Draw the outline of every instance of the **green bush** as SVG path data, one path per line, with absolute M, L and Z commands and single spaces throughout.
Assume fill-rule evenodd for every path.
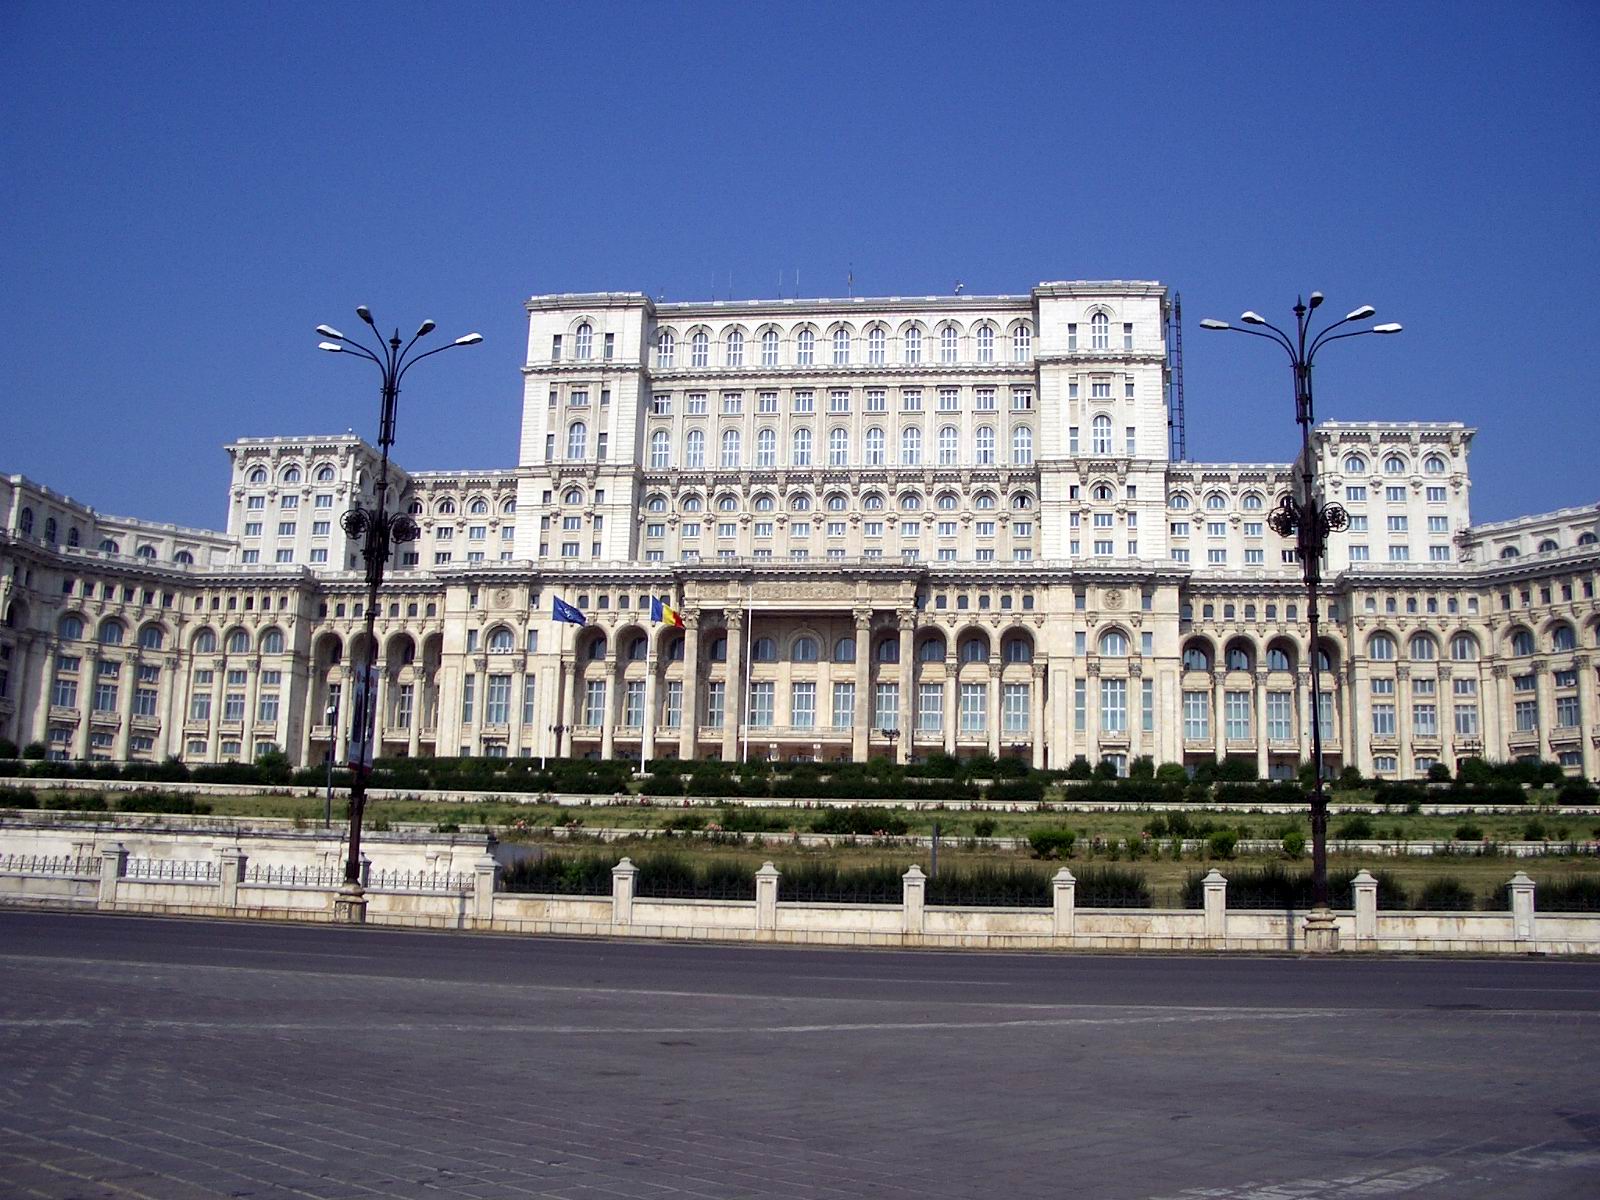
M 1159 782 L 1183 784 L 1188 782 L 1188 772 L 1182 763 L 1172 762 L 1161 763 L 1154 776 Z
M 826 809 L 811 821 L 811 832 L 823 834 L 869 836 L 884 834 L 903 837 L 909 827 L 905 818 L 891 809 L 851 807 Z
M 1065 777 L 1070 780 L 1087 780 L 1093 777 L 1093 769 L 1083 755 L 1077 755 L 1066 768 Z
M 523 859 L 502 869 L 500 890 L 515 893 L 574 895 L 610 895 L 612 891 L 611 871 L 616 861 L 612 858 L 595 854 L 584 855 L 548 854 L 539 858 Z
M 1365 780 L 1359 768 L 1352 764 L 1343 768 L 1334 786 L 1340 790 L 1351 790 L 1358 789 L 1364 786 Z
M 1370 840 L 1376 836 L 1371 820 L 1364 815 L 1357 815 L 1346 818 L 1335 830 L 1335 838 L 1347 840 Z
M 1088 908 L 1135 907 L 1147 908 L 1151 906 L 1151 894 L 1142 872 L 1116 867 L 1090 867 L 1075 873 L 1077 877 L 1074 899 L 1075 906 Z
M 730 806 L 720 809 L 715 823 L 722 831 L 742 833 L 762 833 L 786 831 L 794 821 L 793 816 L 780 810 Z
M 1451 781 L 1451 772 L 1447 764 L 1440 762 L 1435 762 L 1429 769 L 1427 776 L 1428 782 L 1441 783 L 1447 783 Z
M 1034 856 L 1045 859 L 1051 859 L 1059 857 L 1071 857 L 1077 837 L 1076 831 L 1068 829 L 1044 829 L 1031 832 L 1027 837 Z
M 1463 841 L 1482 841 L 1484 836 L 1482 828 L 1470 822 L 1465 822 L 1456 828 L 1453 835 L 1456 840 Z
M 1207 838 L 1207 853 L 1214 858 L 1229 859 L 1233 857 L 1238 837 L 1232 831 L 1218 830 L 1209 834 Z
M 836 863 L 816 860 L 804 860 L 799 862 L 780 864 L 779 900 L 809 903 L 900 904 L 903 898 L 902 874 L 896 867 L 886 864 L 841 869 Z
M 1282 844 L 1283 851 L 1288 858 L 1297 860 L 1304 855 L 1306 844 L 1306 836 L 1296 828 L 1283 835 Z
M 26 743 L 21 752 L 21 758 L 25 760 L 44 760 L 46 756 L 46 748 L 44 743 L 37 741 Z
M 702 830 L 707 824 L 707 817 L 700 813 L 689 812 L 675 815 L 663 822 L 662 829 L 671 832 L 690 832 Z
M 1538 885 L 1535 896 L 1537 910 L 1544 912 L 1600 912 L 1600 876 L 1577 876 Z
M 1415 907 L 1422 911 L 1470 911 L 1477 907 L 1475 896 L 1461 881 L 1453 877 L 1442 877 L 1429 882 L 1422 887 L 1415 897 Z
M 641 795 L 654 797 L 663 796 L 680 796 L 684 794 L 684 779 L 676 774 L 669 775 L 652 775 L 642 782 L 639 789 Z
M 21 809 L 36 809 L 40 806 L 37 795 L 32 789 L 8 787 L 0 787 L 0 808 Z
M 1238 867 L 1230 869 L 1227 878 L 1227 906 L 1231 909 L 1285 909 L 1303 910 L 1311 908 L 1313 895 L 1312 876 L 1310 870 L 1292 871 L 1277 862 L 1258 867 Z M 1390 872 L 1374 872 L 1377 883 L 1377 898 L 1380 909 L 1394 910 L 1409 908 L 1407 891 Z M 1329 873 L 1329 896 L 1334 907 L 1353 907 L 1352 882 L 1356 872 L 1347 870 Z M 1184 884 L 1183 903 L 1185 908 L 1203 908 L 1203 872 L 1191 872 Z
M 990 838 L 994 835 L 997 824 L 993 818 L 983 817 L 975 821 L 973 827 L 974 836 L 980 838 Z
M 18 757 L 18 747 L 16 743 L 8 738 L 0 737 L 0 760 L 10 760 Z
M 187 815 L 208 815 L 212 810 L 210 805 L 196 800 L 191 796 L 184 794 L 141 791 L 121 794 L 116 798 L 116 810 L 120 812 L 139 813 L 157 813 Z
M 1053 903 L 1053 888 L 1050 875 L 1036 868 L 1019 864 L 981 865 L 963 871 L 946 870 L 928 880 L 925 896 L 926 903 L 945 906 L 1046 907 Z
M 997 803 L 1026 804 L 1036 804 L 1042 801 L 1044 796 L 1044 785 L 1038 781 L 1026 780 L 1021 781 L 993 784 L 984 795 L 986 800 Z
M 1524 840 L 1531 841 L 1543 841 L 1548 839 L 1548 832 L 1542 821 L 1536 819 L 1530 821 L 1524 826 L 1523 835 Z

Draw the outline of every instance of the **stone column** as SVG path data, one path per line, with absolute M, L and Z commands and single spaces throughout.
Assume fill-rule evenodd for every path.
M 1579 691 L 1579 729 L 1583 776 L 1587 779 L 1594 779 L 1600 771 L 1600 767 L 1592 735 L 1596 719 L 1595 697 L 1596 685 L 1591 655 L 1579 653 L 1575 659 L 1575 667 L 1578 673 Z
M 776 929 L 776 911 L 779 883 L 781 874 L 775 867 L 773 861 L 766 861 L 756 873 L 756 927 L 758 931 L 772 931 Z
M 926 881 L 927 877 L 916 864 L 912 864 L 903 876 L 903 934 L 920 937 L 924 930 L 924 908 Z
M 687 761 L 698 758 L 698 732 L 700 721 L 699 675 L 700 671 L 699 650 L 699 612 L 688 612 L 684 614 L 685 626 L 685 652 L 683 682 L 683 709 L 679 740 L 679 757 Z
M 298 752 L 298 761 L 300 766 L 305 767 L 320 765 L 310 761 L 311 755 L 312 727 L 325 723 L 325 704 L 319 705 L 317 700 L 314 668 L 309 672 L 302 702 L 303 716 Z
M 480 653 L 468 662 L 466 669 L 476 677 L 474 701 L 473 721 L 469 745 L 471 755 L 480 756 L 483 751 L 483 733 L 486 723 L 489 681 L 487 656 Z M 383 677 L 380 671 L 380 685 Z
M 1372 762 L 1370 735 L 1371 721 L 1370 669 L 1365 660 L 1356 661 L 1353 669 L 1347 704 L 1348 719 L 1341 743 L 1344 748 L 1344 763 L 1358 766 L 1363 775 L 1371 776 Z
M 1412 694 L 1409 665 L 1399 664 L 1396 669 L 1395 703 L 1396 711 L 1396 737 L 1398 764 L 1397 778 L 1405 779 L 1414 777 L 1414 761 L 1412 750 L 1414 731 L 1412 707 Z
M 221 890 L 220 901 L 221 907 L 232 908 L 238 907 L 238 886 L 243 881 L 247 858 L 242 849 L 237 845 L 223 847 L 219 852 L 220 884 Z
M 1217 869 L 1212 868 L 1202 880 L 1204 903 L 1205 930 L 1207 938 L 1220 939 L 1227 937 L 1226 879 Z
M 1355 914 L 1355 936 L 1358 943 L 1375 941 L 1377 936 L 1377 879 L 1364 869 L 1357 873 L 1352 882 L 1353 886 Z
M 902 609 L 898 611 L 899 645 L 900 736 L 895 743 L 898 763 L 905 764 L 910 761 L 915 729 L 913 714 L 915 691 L 914 679 L 916 663 L 914 649 L 915 627 L 915 610 Z
M 120 878 L 126 873 L 128 853 L 124 845 L 119 842 L 101 847 L 101 866 L 99 882 L 98 908 L 112 908 L 116 906 Z
M 1214 756 L 1219 764 L 1225 759 L 1227 752 L 1226 729 L 1225 674 L 1219 671 L 1213 680 L 1213 699 L 1212 708 L 1214 743 Z
M 953 650 L 947 654 L 945 662 L 945 673 L 946 679 L 942 700 L 944 708 L 943 719 L 943 733 L 945 753 L 952 756 L 956 754 L 959 717 L 959 695 L 958 662 Z
M 525 656 L 519 655 L 512 664 L 511 689 L 508 729 L 508 757 L 518 757 L 528 733 L 524 728 L 522 719 L 529 680 Z M 535 704 L 535 718 L 539 710 Z
M 419 757 L 420 749 L 421 728 L 425 717 L 425 695 L 427 684 L 427 679 L 424 668 L 413 669 L 413 680 L 411 685 L 413 690 L 411 722 L 407 732 L 407 747 L 408 757 L 415 759 Z
M 1048 661 L 1034 661 L 1032 672 L 1030 699 L 1030 734 L 1032 749 L 1031 763 L 1034 769 L 1043 769 L 1046 763 L 1045 696 Z
M 479 927 L 488 927 L 492 921 L 498 864 L 492 854 L 486 853 L 476 859 L 474 863 L 474 913 L 476 922 Z
M 615 661 L 606 669 L 604 676 L 606 687 L 602 712 L 601 743 L 601 759 L 608 761 L 614 758 L 615 735 L 622 692 L 626 683 L 626 669 L 617 652 L 617 648 L 613 644 L 612 651 Z
M 1514 727 L 1513 710 L 1511 705 L 1507 667 L 1503 664 L 1496 664 L 1491 669 L 1493 703 L 1484 703 L 1485 744 L 1484 757 L 1492 761 L 1509 759 L 1509 744 L 1510 732 Z M 1492 723 L 1492 741 L 1489 735 Z
M 1100 699 L 1100 663 L 1098 658 L 1092 658 L 1085 665 L 1086 676 L 1085 689 L 1085 708 L 1086 724 L 1084 753 L 1087 760 L 1092 764 L 1098 764 L 1101 758 L 1100 734 L 1101 730 Z
M 1310 761 L 1312 754 L 1312 722 L 1317 718 L 1316 698 L 1311 694 L 1309 670 L 1303 670 L 1297 673 L 1296 682 L 1298 719 L 1296 733 L 1299 746 L 1299 756 L 1302 762 Z M 1323 730 L 1324 741 L 1329 731 Z
M 1127 710 L 1128 758 L 1130 763 L 1142 753 L 1143 737 L 1143 664 L 1140 658 L 1135 657 L 1129 660 L 1127 683 Z
M 1002 715 L 1000 709 L 1000 698 L 1001 694 L 999 674 L 991 664 L 987 684 L 987 713 L 988 753 L 992 756 L 998 758 L 1001 751 L 1001 733 Z
M 1254 700 L 1254 711 L 1252 723 L 1252 731 L 1256 739 L 1257 753 L 1257 777 L 1264 780 L 1270 776 L 1269 733 L 1267 726 L 1267 672 L 1258 670 L 1255 677 Z
M 241 760 L 247 763 L 254 761 L 254 727 L 256 718 L 259 689 L 260 663 L 258 658 L 252 657 L 246 664 L 247 674 L 244 715 L 241 724 Z
M 1435 696 L 1440 744 L 1439 762 L 1449 765 L 1453 772 L 1456 759 L 1454 721 L 1453 669 L 1445 662 L 1439 669 Z
M 1053 897 L 1053 935 L 1058 938 L 1075 936 L 1075 878 L 1068 868 L 1062 866 L 1052 879 Z
M 31 738 L 18 737 L 19 744 L 31 740 L 48 745 L 49 715 L 54 693 L 54 675 L 60 647 L 58 642 L 46 642 L 41 646 L 42 656 L 39 672 L 41 686 L 35 708 Z M 19 704 L 19 717 L 22 710 Z
M 183 694 L 179 674 L 180 658 L 175 652 L 163 656 L 161 663 L 162 676 L 161 699 L 161 734 L 167 755 L 181 755 L 183 748 L 183 711 L 181 707 Z
M 575 655 L 570 656 L 564 653 L 562 657 L 562 670 L 566 673 L 561 688 L 561 717 L 559 723 L 564 727 L 558 739 L 556 752 L 559 757 L 570 758 L 574 741 L 573 730 L 578 714 L 578 695 L 581 683 Z
M 620 926 L 631 926 L 632 920 L 636 878 L 639 869 L 625 856 L 612 870 L 613 891 L 612 896 L 613 901 L 612 924 Z
M 1547 660 L 1537 659 L 1530 664 L 1535 677 L 1538 708 L 1538 744 L 1539 756 L 1542 761 L 1550 761 L 1554 757 L 1551 745 L 1551 733 L 1555 720 L 1555 707 L 1552 677 Z
M 78 725 L 75 732 L 73 757 L 85 761 L 89 755 L 90 733 L 92 719 L 94 691 L 98 678 L 99 651 L 95 646 L 86 647 L 80 657 L 79 672 L 79 690 L 77 698 Z
M 852 762 L 867 762 L 870 752 L 869 740 L 872 715 L 870 690 L 871 686 L 870 666 L 871 662 L 872 610 L 859 608 L 854 611 L 856 639 L 855 682 L 855 716 L 852 732 Z
M 725 609 L 727 659 L 725 666 L 725 689 L 724 722 L 722 736 L 722 759 L 729 762 L 738 761 L 740 754 L 739 728 L 743 718 L 745 700 L 744 691 L 743 649 L 744 616 L 743 609 Z
M 1534 940 L 1536 933 L 1535 889 L 1534 881 L 1519 869 L 1507 884 L 1511 892 L 1513 923 L 1513 936 L 1518 940 Z
M 134 651 L 122 667 L 124 676 L 118 698 L 119 724 L 113 757 L 120 761 L 126 761 L 130 758 L 131 724 L 135 692 L 137 688 L 140 663 L 138 652 Z

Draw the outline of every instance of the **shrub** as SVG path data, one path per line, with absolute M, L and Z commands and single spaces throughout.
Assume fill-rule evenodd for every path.
M 613 859 L 599 855 L 575 855 L 549 854 L 539 858 L 523 859 L 502 869 L 500 889 L 505 892 L 572 895 L 610 895 L 612 891 L 611 869 L 615 865 Z
M 1168 762 L 1160 765 L 1156 772 L 1155 778 L 1161 783 L 1188 783 L 1188 772 L 1182 763 Z
M 1303 856 L 1306 844 L 1305 834 L 1296 829 L 1285 834 L 1282 840 L 1283 851 L 1288 858 L 1297 860 Z
M 1237 782 L 1253 782 L 1259 778 L 1256 758 L 1252 755 L 1238 755 L 1228 754 L 1218 766 L 1216 777 L 1218 781 Z
M 1233 868 L 1228 876 L 1227 904 L 1230 909 L 1288 909 L 1303 910 L 1311 907 L 1313 894 L 1312 877 L 1310 870 L 1292 871 L 1277 862 L 1254 868 Z M 1377 898 L 1380 909 L 1404 909 L 1408 907 L 1408 896 L 1404 888 L 1390 872 L 1374 872 L 1377 883 Z M 1356 872 L 1347 870 L 1329 873 L 1329 896 L 1335 908 L 1353 906 L 1352 882 Z M 1186 908 L 1203 908 L 1203 872 L 1191 872 L 1184 883 L 1183 904 Z
M 675 815 L 664 822 L 661 828 L 670 832 L 691 832 L 703 829 L 707 823 L 707 818 L 701 813 L 683 813 Z
M 1153 758 L 1147 755 L 1134 757 L 1128 764 L 1128 779 L 1153 779 L 1155 775 L 1155 766 Z
M 1523 839 L 1529 841 L 1545 841 L 1548 837 L 1548 833 L 1543 822 L 1536 819 L 1528 822 L 1525 826 L 1523 832 Z
M 724 831 L 743 833 L 762 833 L 783 831 L 790 827 L 792 817 L 780 811 L 743 807 L 723 807 L 717 818 L 717 825 Z
M 927 904 L 1008 907 L 1044 907 L 1053 904 L 1053 888 L 1050 875 L 1036 868 L 1019 864 L 980 865 L 964 871 L 944 871 L 928 880 L 925 897 Z
M 1358 767 L 1352 764 L 1344 767 L 1334 785 L 1337 789 L 1344 790 L 1360 789 L 1364 785 L 1365 781 Z
M 203 815 L 212 812 L 211 805 L 196 800 L 188 795 L 163 792 L 140 792 L 124 793 L 117 797 L 116 810 L 120 812 L 141 813 L 159 813 L 189 815 Z
M 1427 780 L 1433 783 L 1448 783 L 1451 779 L 1451 773 L 1447 764 L 1440 762 L 1436 762 L 1428 769 Z
M 1074 899 L 1075 907 L 1140 907 L 1147 908 L 1151 906 L 1151 894 L 1142 872 L 1114 867 L 1091 867 L 1078 872 Z
M 1367 840 L 1376 837 L 1375 832 L 1370 819 L 1363 815 L 1357 815 L 1348 818 L 1338 826 L 1335 832 L 1335 837 L 1348 840 Z
M 1236 834 L 1227 830 L 1217 830 L 1208 835 L 1207 842 L 1207 851 L 1211 857 L 1216 858 L 1229 859 L 1233 857 L 1238 838 Z
M 1576 876 L 1539 885 L 1535 894 L 1537 910 L 1547 912 L 1600 912 L 1600 876 Z M 1503 894 L 1509 896 L 1508 888 Z
M 25 745 L 21 752 L 21 758 L 25 760 L 43 760 L 46 756 L 46 748 L 44 742 L 34 741 Z
M 989 802 L 1019 804 L 1036 804 L 1042 801 L 1044 796 L 1044 784 L 1030 779 L 993 785 L 987 791 L 985 797 Z
M 38 797 L 32 789 L 4 787 L 0 789 L 0 807 L 15 809 L 37 809 L 39 805 Z
M 0 737 L 0 760 L 8 760 L 17 758 L 18 754 L 18 747 L 16 743 L 7 738 Z
M 1483 831 L 1480 826 L 1467 822 L 1458 826 L 1454 832 L 1454 839 L 1461 841 L 1482 841 L 1484 836 Z
M 1047 859 L 1062 857 L 1071 857 L 1077 837 L 1076 831 L 1068 829 L 1044 829 L 1031 832 L 1028 839 L 1031 848 L 1036 857 Z
M 904 896 L 901 874 L 894 866 L 886 864 L 841 869 L 835 862 L 804 860 L 797 863 L 780 864 L 779 900 L 814 903 L 899 904 Z
M 1070 780 L 1087 780 L 1093 777 L 1093 770 L 1085 757 L 1081 755 L 1075 757 L 1066 769 L 1066 778 Z
M 1461 881 L 1453 877 L 1442 877 L 1429 882 L 1418 892 L 1414 902 L 1417 909 L 1425 911 L 1469 911 L 1477 907 L 1474 895 Z
M 1166 818 L 1158 814 L 1143 824 L 1142 831 L 1153 838 L 1161 838 L 1167 835 L 1169 826 Z
M 652 775 L 642 782 L 639 789 L 640 794 L 646 796 L 680 796 L 684 794 L 684 779 L 677 774 L 662 774 Z
M 811 823 L 811 830 L 816 833 L 838 835 L 873 835 L 881 833 L 900 837 L 907 832 L 908 824 L 905 818 L 892 810 L 873 808 L 830 808 L 819 814 Z
M 993 818 L 983 817 L 975 821 L 973 827 L 974 836 L 980 838 L 989 838 L 994 835 L 997 823 Z
M 1561 786 L 1558 796 L 1558 803 L 1565 805 L 1591 805 L 1600 801 L 1600 793 L 1588 781 L 1580 779 L 1570 779 Z

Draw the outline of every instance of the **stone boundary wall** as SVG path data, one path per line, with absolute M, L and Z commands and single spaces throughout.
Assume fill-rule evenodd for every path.
M 1226 878 L 1214 868 L 1204 879 L 1204 907 L 1196 910 L 1078 908 L 1070 869 L 1055 872 L 1050 908 L 935 907 L 925 904 L 927 878 L 915 864 L 905 872 L 898 906 L 778 902 L 780 872 L 769 862 L 756 872 L 754 901 L 639 898 L 636 894 L 637 868 L 625 857 L 613 869 L 610 896 L 557 896 L 498 892 L 498 863 L 484 843 L 465 871 L 453 860 L 447 869 L 378 871 L 368 875 L 366 921 L 393 926 L 579 936 L 866 946 L 1032 950 L 1305 951 L 1306 913 L 1280 910 L 1228 910 Z M 137 830 L 136 855 L 125 842 L 105 838 L 86 853 L 51 839 L 52 830 L 26 831 L 0 829 L 0 904 L 135 913 L 332 922 L 341 896 L 338 873 L 317 862 L 252 862 L 287 854 L 281 841 L 239 835 L 218 846 L 199 836 Z M 1513 904 L 1509 912 L 1379 912 L 1376 879 L 1362 871 L 1354 883 L 1354 908 L 1334 913 L 1337 946 L 1348 952 L 1424 952 L 1585 955 L 1600 953 L 1600 913 L 1538 914 L 1533 881 L 1519 871 L 1508 882 Z

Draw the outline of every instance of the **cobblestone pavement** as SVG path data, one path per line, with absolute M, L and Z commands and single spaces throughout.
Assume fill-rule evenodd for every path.
M 223 1197 L 1078 1197 L 1243 1200 L 1403 1197 L 1570 1197 L 1600 1195 L 1600 963 L 1012 955 L 862 952 L 590 942 L 0 911 L 0 1196 L 176 1199 Z

